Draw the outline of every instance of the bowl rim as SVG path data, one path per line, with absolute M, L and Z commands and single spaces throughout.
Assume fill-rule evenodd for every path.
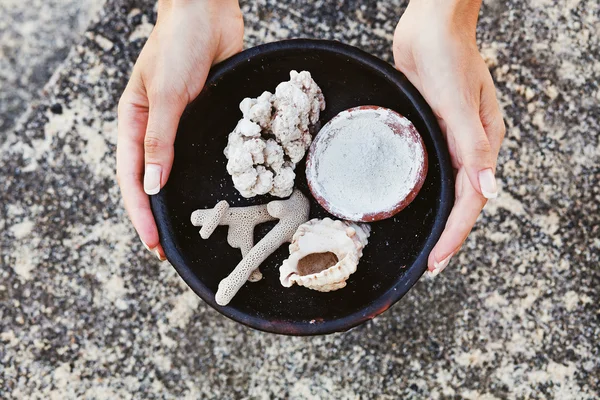
M 454 203 L 454 177 L 447 146 L 437 121 L 430 107 L 418 91 L 401 72 L 397 70 L 390 64 L 377 57 L 355 47 L 338 41 L 315 39 L 292 39 L 268 43 L 247 49 L 212 67 L 206 82 L 215 82 L 238 65 L 248 61 L 253 58 L 286 51 L 314 49 L 338 54 L 350 58 L 383 75 L 385 79 L 399 88 L 414 106 L 421 116 L 434 144 L 435 154 L 439 161 L 441 174 L 441 190 L 438 210 L 431 233 L 417 258 L 406 270 L 402 278 L 370 304 L 354 313 L 336 319 L 324 321 L 306 321 L 270 320 L 243 312 L 230 306 L 220 306 L 215 302 L 214 294 L 193 272 L 186 264 L 171 236 L 165 233 L 172 231 L 171 221 L 166 218 L 167 210 L 164 198 L 164 190 L 150 197 L 152 210 L 157 226 L 160 240 L 168 260 L 188 286 L 201 298 L 213 308 L 225 316 L 244 325 L 261 331 L 278 334 L 300 336 L 320 335 L 347 331 L 371 319 L 385 311 L 402 298 L 426 271 L 428 256 L 441 235 Z M 195 100 L 187 107 L 194 106 Z M 182 118 L 188 113 L 186 109 Z

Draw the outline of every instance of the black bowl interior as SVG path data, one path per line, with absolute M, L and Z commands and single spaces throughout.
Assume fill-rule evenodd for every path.
M 163 190 L 151 200 L 163 247 L 169 260 L 189 286 L 203 299 L 224 315 L 255 328 L 277 333 L 302 335 L 327 333 L 346 330 L 377 315 L 403 296 L 425 271 L 428 255 L 441 233 L 453 201 L 453 180 L 446 145 L 429 107 L 405 77 L 388 64 L 355 48 L 337 42 L 309 40 L 292 40 L 263 45 L 245 51 L 213 68 L 203 91 L 187 108 L 181 120 L 175 144 L 175 160 L 169 180 Z M 323 91 L 327 105 L 321 116 L 322 125 L 342 110 L 361 105 L 377 105 L 393 109 L 410 119 L 423 137 L 429 157 L 429 171 L 423 187 L 414 201 L 393 218 L 372 224 L 372 234 L 356 273 L 350 277 L 346 288 L 331 293 L 322 293 L 299 287 L 285 288 L 280 285 L 278 267 L 289 254 L 286 244 L 269 257 L 261 267 L 264 278 L 256 283 L 247 282 L 227 307 L 215 304 L 214 296 L 220 280 L 227 276 L 241 259 L 241 252 L 226 243 L 227 227 L 221 225 L 207 241 L 200 238 L 197 227 L 190 225 L 190 214 L 198 208 L 212 208 L 219 200 L 227 200 L 232 207 L 266 203 L 274 199 L 268 195 L 246 200 L 239 195 L 226 171 L 226 159 L 223 153 L 228 135 L 242 115 L 237 105 L 245 97 L 256 97 L 266 90 L 273 92 L 277 84 L 288 79 L 291 69 L 309 71 Z M 311 196 L 307 186 L 303 163 L 297 166 L 296 186 L 311 200 L 311 218 L 322 218 L 329 215 Z M 258 227 L 254 234 L 256 242 L 275 224 L 268 223 Z

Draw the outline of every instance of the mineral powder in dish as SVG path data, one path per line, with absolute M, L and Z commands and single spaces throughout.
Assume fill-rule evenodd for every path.
M 407 119 L 394 111 L 382 107 L 364 106 L 343 111 L 326 124 L 316 137 L 310 150 L 307 165 L 307 176 L 311 190 L 321 205 L 334 215 L 348 220 L 359 221 L 372 221 L 390 217 L 402 209 L 415 197 L 423 182 L 427 168 L 427 157 L 422 140 L 412 123 Z

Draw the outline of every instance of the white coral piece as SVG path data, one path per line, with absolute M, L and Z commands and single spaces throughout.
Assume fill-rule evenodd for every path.
M 215 299 L 218 304 L 223 306 L 227 305 L 255 270 L 257 270 L 261 263 L 284 243 L 291 241 L 294 235 L 300 225 L 307 221 L 310 209 L 310 204 L 307 198 L 299 191 L 295 190 L 289 199 L 273 201 L 267 204 L 267 210 L 270 216 L 279 219 L 279 221 L 272 230 L 267 233 L 256 245 L 252 247 L 242 260 L 228 276 L 219 283 Z
M 325 101 L 321 90 L 308 71 L 290 71 L 290 81 L 280 83 L 277 87 L 275 93 L 265 92 L 257 98 L 244 98 L 240 104 L 243 117 L 230 135 L 224 153 L 228 160 L 227 171 L 232 176 L 235 187 L 245 197 L 253 197 L 257 195 L 269 193 L 277 197 L 286 197 L 292 194 L 295 176 L 294 170 L 296 163 L 301 161 L 312 141 L 311 128 L 318 122 L 321 110 L 325 109 Z
M 350 275 L 356 271 L 363 248 L 367 245 L 371 229 L 368 225 L 326 218 L 322 220 L 314 219 L 301 225 L 296 232 L 289 247 L 290 257 L 281 264 L 280 271 L 280 281 L 284 287 L 291 287 L 294 283 L 318 291 L 326 292 L 346 287 L 346 281 Z
M 218 305 L 227 305 L 246 281 L 256 282 L 263 277 L 258 268 L 264 260 L 284 243 L 291 241 L 299 226 L 308 220 L 310 205 L 309 201 L 300 191 L 295 190 L 289 199 L 272 201 L 265 205 L 231 208 L 226 201 L 221 201 L 212 209 L 200 209 L 193 212 L 191 216 L 191 221 L 194 226 L 200 226 L 200 236 L 204 239 L 208 239 L 219 225 L 229 225 L 227 241 L 229 245 L 241 250 L 243 259 L 229 275 L 220 282 L 215 298 Z M 279 219 L 278 223 L 258 243 L 254 244 L 254 230 L 257 224 Z
M 259 224 L 277 219 L 269 214 L 267 205 L 262 205 L 230 208 L 226 201 L 221 201 L 212 209 L 202 209 L 194 211 L 191 216 L 191 221 L 194 226 L 200 226 L 200 236 L 204 239 L 208 239 L 219 225 L 228 225 L 229 229 L 227 239 L 228 244 L 232 247 L 241 249 L 242 257 L 245 257 L 254 245 L 254 228 Z M 262 275 L 257 267 L 247 280 L 255 282 L 261 279 Z

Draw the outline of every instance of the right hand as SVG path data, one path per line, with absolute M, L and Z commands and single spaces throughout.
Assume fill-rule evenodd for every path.
M 127 86 L 119 102 L 118 115 L 117 178 L 128 214 L 143 244 L 161 260 L 166 258 L 160 243 L 157 228 L 150 207 L 149 195 L 158 193 L 167 181 L 173 161 L 174 151 L 173 146 L 179 121 L 184 109 L 201 92 L 211 66 L 241 51 L 243 42 L 243 19 L 237 0 L 205 0 L 201 1 L 177 0 L 159 0 L 157 22 L 136 63 Z
M 429 274 L 434 276 L 441 272 L 462 246 L 488 199 L 498 196 L 495 175 L 498 154 L 505 132 L 505 128 L 492 77 L 477 48 L 476 37 L 476 26 L 481 0 L 422 0 L 411 1 L 396 28 L 394 39 L 394 56 L 396 65 L 419 91 L 430 105 L 438 120 L 447 143 L 456 178 L 455 191 L 455 203 L 440 239 L 429 255 L 428 266 Z

